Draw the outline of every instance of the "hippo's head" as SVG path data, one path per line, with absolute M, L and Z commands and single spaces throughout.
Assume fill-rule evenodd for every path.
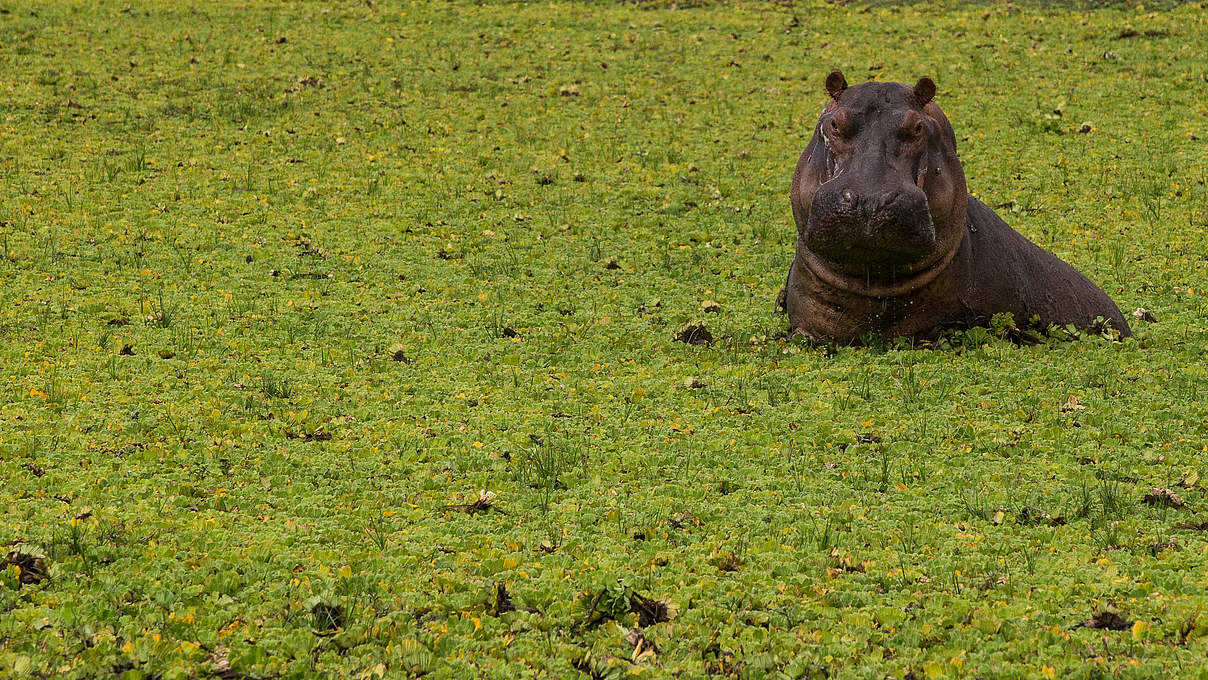
M 837 275 L 884 283 L 906 279 L 947 262 L 960 244 L 964 232 L 967 204 L 965 178 L 955 151 L 955 135 L 946 117 L 933 100 L 936 85 L 928 78 L 921 78 L 914 87 L 898 83 L 868 82 L 849 87 L 841 72 L 832 72 L 825 81 L 830 98 L 817 123 L 812 140 L 799 161 L 792 188 L 792 204 L 799 232 L 798 255 L 806 258 L 805 265 Z

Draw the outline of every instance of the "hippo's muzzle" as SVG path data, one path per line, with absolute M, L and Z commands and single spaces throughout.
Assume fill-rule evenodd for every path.
M 887 190 L 878 187 L 864 192 L 837 178 L 820 186 L 813 197 L 805 232 L 805 237 L 809 249 L 840 269 L 897 268 L 917 263 L 933 253 L 936 245 L 936 234 L 926 195 L 917 186 L 909 185 Z

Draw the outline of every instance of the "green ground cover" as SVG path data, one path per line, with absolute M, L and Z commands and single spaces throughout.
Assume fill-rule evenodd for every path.
M 1204 677 L 1208 640 L 1208 540 L 1205 292 L 1208 261 L 1208 12 L 1201 6 L 1070 11 L 1000 4 L 961 8 L 760 4 L 682 9 L 567 3 L 516 5 L 354 3 L 0 3 L 0 583 L 0 677 L 626 677 Z M 935 78 L 974 192 L 1019 230 L 1089 274 L 1129 313 L 1142 306 L 1156 316 L 1124 343 L 1096 337 L 1022 347 L 977 330 L 936 349 L 810 347 L 780 339 L 787 321 L 772 311 L 794 240 L 787 181 L 825 98 L 820 81 L 834 67 L 851 80 Z M 708 346 L 674 341 L 693 322 L 711 331 Z

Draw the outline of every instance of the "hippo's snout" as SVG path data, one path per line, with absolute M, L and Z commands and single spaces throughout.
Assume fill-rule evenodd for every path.
M 936 236 L 926 196 L 921 189 L 912 186 L 890 189 L 875 188 L 867 191 L 833 182 L 820 186 L 813 198 L 806 230 L 807 244 L 812 251 L 841 268 L 852 267 L 909 265 L 927 256 L 936 246 Z

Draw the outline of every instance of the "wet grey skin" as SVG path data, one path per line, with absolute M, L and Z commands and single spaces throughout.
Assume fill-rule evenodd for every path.
M 925 76 L 913 87 L 899 83 L 868 82 L 849 87 L 841 73 L 833 72 L 825 81 L 829 98 L 793 176 L 790 197 L 798 233 L 795 255 L 782 296 L 793 333 L 821 342 L 852 343 L 870 335 L 929 339 L 949 329 L 986 325 L 996 313 L 1010 312 L 1020 325 L 1035 319 L 1041 326 L 1070 324 L 1083 329 L 1094 328 L 1097 317 L 1105 320 L 1125 338 L 1132 332 L 1115 303 L 1099 288 L 1072 267 L 1018 234 L 982 202 L 968 194 L 952 127 L 934 100 L 935 84 Z

